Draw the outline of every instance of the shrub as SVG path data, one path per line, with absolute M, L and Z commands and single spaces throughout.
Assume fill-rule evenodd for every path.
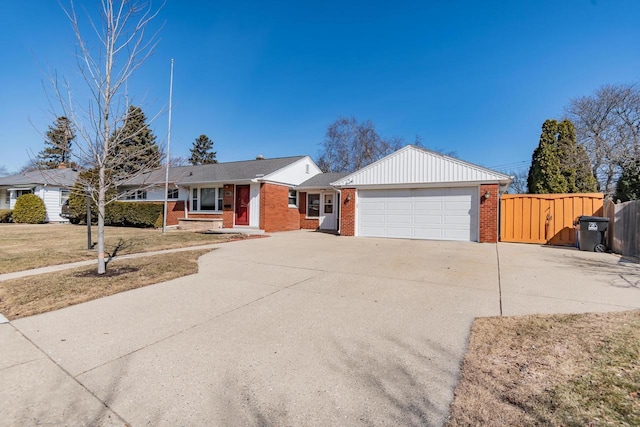
M 138 227 L 143 228 L 156 227 L 157 219 L 162 213 L 163 205 L 158 203 L 124 202 L 114 202 L 107 205 L 105 212 L 105 225 Z
M 15 223 L 40 224 L 46 222 L 46 209 L 43 200 L 34 194 L 24 194 L 17 199 L 14 208 L 12 218 Z
M 0 209 L 0 223 L 8 223 L 12 222 L 12 210 L 8 209 Z

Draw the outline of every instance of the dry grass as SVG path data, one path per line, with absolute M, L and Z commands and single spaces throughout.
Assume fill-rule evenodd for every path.
M 87 250 L 87 226 L 63 224 L 24 225 L 20 224 L 0 224 L 0 274 L 96 258 L 96 250 Z M 205 234 L 173 230 L 162 236 L 161 230 L 117 227 L 107 227 L 105 231 L 106 251 L 111 254 L 118 245 L 118 255 L 224 242 L 237 237 L 237 235 Z M 97 238 L 97 227 L 93 227 L 92 232 L 93 243 Z
M 549 425 L 579 426 L 590 425 L 640 425 L 640 311 L 615 313 L 574 315 L 531 316 L 508 318 L 485 318 L 476 320 L 472 329 L 468 351 L 463 364 L 461 377 L 451 408 L 449 426 L 473 425 L 494 426 L 516 425 L 520 426 Z
M 54 310 L 121 292 L 169 280 L 183 276 L 198 273 L 197 259 L 211 250 L 194 250 L 182 252 L 172 253 L 169 263 L 166 254 L 126 260 L 115 260 L 109 264 L 106 275 L 98 277 L 94 266 L 0 282 L 0 313 L 11 320 Z

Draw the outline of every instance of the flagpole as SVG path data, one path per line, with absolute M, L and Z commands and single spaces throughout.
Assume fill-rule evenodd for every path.
M 170 152 L 171 129 L 172 109 L 172 98 L 173 78 L 174 60 L 171 58 L 170 77 L 169 106 L 168 115 L 168 122 L 167 145 L 166 155 L 165 170 L 165 191 L 163 219 L 163 229 L 162 233 L 166 234 L 167 221 L 168 205 L 168 194 L 169 174 Z

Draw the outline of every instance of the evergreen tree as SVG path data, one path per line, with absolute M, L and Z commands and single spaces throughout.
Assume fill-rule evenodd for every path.
M 640 199 L 640 159 L 635 159 L 637 160 L 628 163 L 623 169 L 622 174 L 617 183 L 616 190 L 616 198 L 623 202 L 627 201 Z
M 597 190 L 597 183 L 592 173 L 589 159 L 583 146 L 576 143 L 576 132 L 572 123 L 568 120 L 559 121 L 553 120 L 546 120 L 543 125 L 539 145 L 534 152 L 532 158 L 532 164 L 529 172 L 528 185 L 530 192 L 542 194 L 551 193 L 576 193 L 593 192 Z
M 529 171 L 528 182 L 528 186 L 529 192 L 537 194 L 558 193 L 563 193 L 567 192 L 567 182 L 561 171 L 560 158 L 560 150 L 556 140 L 558 124 L 556 120 L 546 120 L 543 125 L 539 145 L 534 151 L 532 157 L 532 163 Z
M 187 161 L 192 165 L 212 164 L 217 163 L 216 156 L 216 152 L 212 151 L 213 147 L 213 141 L 204 134 L 198 137 L 193 143 L 193 145 L 190 150 L 191 156 Z
M 70 121 L 67 117 L 61 116 L 56 119 L 54 125 L 49 126 L 47 133 L 46 131 L 45 147 L 38 155 L 35 163 L 37 167 L 45 169 L 56 169 L 62 162 L 71 167 L 75 165 L 70 160 L 72 143 L 76 136 Z
M 565 179 L 568 193 L 585 193 L 597 191 L 597 182 L 591 170 L 591 164 L 583 145 L 577 143 L 576 131 L 572 122 L 565 119 L 557 124 L 557 142 L 560 149 L 560 158 L 561 172 Z
M 591 164 L 588 154 L 585 148 L 582 144 L 576 144 L 576 151 L 577 166 L 576 173 L 576 193 L 586 193 L 598 191 L 598 182 L 592 171 Z
M 130 106 L 127 113 L 123 126 L 115 131 L 112 135 L 113 144 L 112 169 L 114 176 L 125 176 L 134 174 L 142 170 L 146 170 L 159 167 L 161 162 L 161 156 L 160 151 L 156 142 L 156 138 L 146 121 L 146 116 L 140 107 Z

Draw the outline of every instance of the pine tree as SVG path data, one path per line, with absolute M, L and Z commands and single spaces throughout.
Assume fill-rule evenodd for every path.
M 567 193 L 585 193 L 597 191 L 597 182 L 591 170 L 591 164 L 583 145 L 577 143 L 576 131 L 572 122 L 565 119 L 557 124 L 557 143 L 560 149 L 560 156 L 561 172 L 567 183 Z
M 70 121 L 67 117 L 62 116 L 57 118 L 54 124 L 49 127 L 46 133 L 45 148 L 39 152 L 35 163 L 37 167 L 45 169 L 56 169 L 62 162 L 71 167 L 75 164 L 70 160 L 72 143 L 76 136 Z
M 598 182 L 594 175 L 591 167 L 591 163 L 586 150 L 582 144 L 576 144 L 576 151 L 577 166 L 576 175 L 576 192 L 581 193 L 589 193 L 598 191 Z
M 539 145 L 534 152 L 532 158 L 532 163 L 529 173 L 528 184 L 530 192 L 542 194 L 551 193 L 576 193 L 593 192 L 597 190 L 597 182 L 592 172 L 589 159 L 583 146 L 576 143 L 576 132 L 572 123 L 568 120 L 559 121 L 553 120 L 546 120 L 543 125 Z
M 537 194 L 558 193 L 564 193 L 568 191 L 566 179 L 562 174 L 560 160 L 560 150 L 556 140 L 558 124 L 557 120 L 546 120 L 543 125 L 539 145 L 534 151 L 532 158 L 532 163 L 529 171 L 528 184 L 529 192 Z
M 193 142 L 193 146 L 190 150 L 191 156 L 188 161 L 192 165 L 212 164 L 217 163 L 216 156 L 216 152 L 212 151 L 213 147 L 213 141 L 209 138 L 206 135 L 202 134 Z
M 628 163 L 623 169 L 622 174 L 617 183 L 616 190 L 616 199 L 617 199 L 623 202 L 640 199 L 640 159 L 635 159 L 637 160 Z
M 123 126 L 115 131 L 112 135 L 113 144 L 112 169 L 115 176 L 124 176 L 133 174 L 142 170 L 152 169 L 160 166 L 161 156 L 158 146 L 156 143 L 156 138 L 146 121 L 146 116 L 140 107 L 130 106 L 127 113 Z

